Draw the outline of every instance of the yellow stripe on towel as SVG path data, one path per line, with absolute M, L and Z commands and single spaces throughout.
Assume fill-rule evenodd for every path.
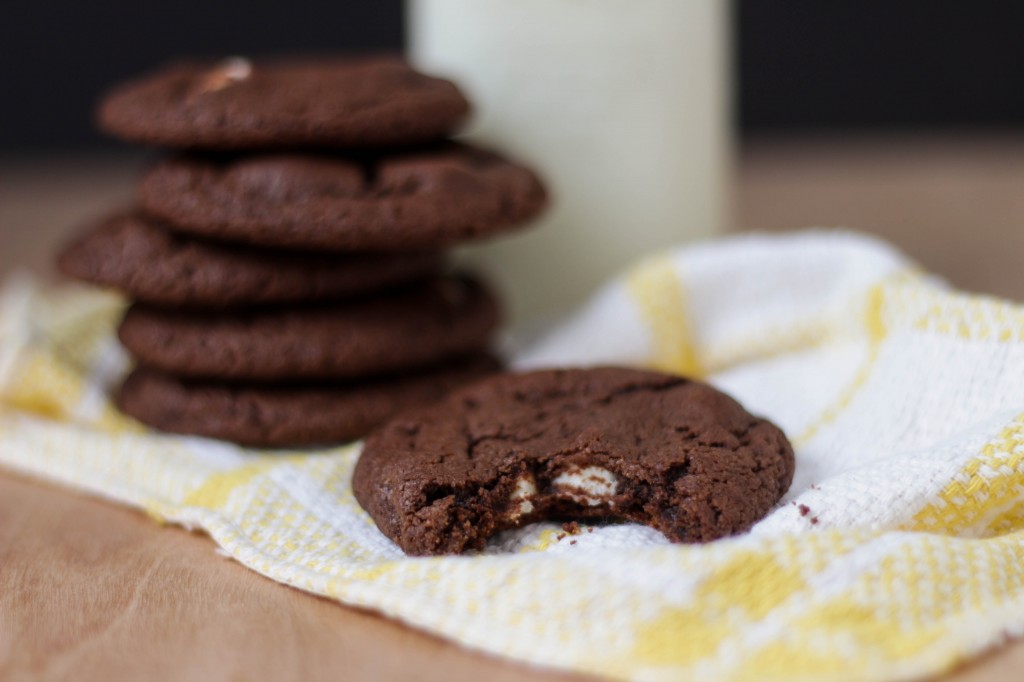
M 652 347 L 651 367 L 657 370 L 694 377 L 701 377 L 706 373 L 695 346 L 685 289 L 671 258 L 666 255 L 642 263 L 627 275 L 626 285 L 629 293 L 637 305 L 641 317 L 651 331 Z

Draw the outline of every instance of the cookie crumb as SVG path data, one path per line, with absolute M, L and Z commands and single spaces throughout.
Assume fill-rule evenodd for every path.
M 562 524 L 562 528 L 565 533 L 571 535 L 578 535 L 581 531 L 579 524 L 575 521 L 570 522 L 566 522 Z
M 568 544 L 572 545 L 576 545 L 577 543 L 577 541 L 575 540 L 573 540 Z
M 804 517 L 808 516 L 811 510 L 807 505 L 801 504 L 798 507 L 799 513 Z
M 819 520 L 817 516 L 810 518 L 811 525 L 817 525 L 819 521 Z

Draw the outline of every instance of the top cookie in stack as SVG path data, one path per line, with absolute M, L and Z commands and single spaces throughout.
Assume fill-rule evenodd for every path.
M 255 446 L 309 445 L 354 439 L 400 409 L 436 399 L 451 388 L 496 370 L 499 363 L 486 352 L 500 319 L 496 299 L 479 277 L 444 273 L 442 249 L 522 226 L 543 208 L 547 195 L 532 171 L 491 152 L 445 139 L 467 117 L 469 104 L 453 83 L 419 74 L 398 58 L 334 58 L 255 62 L 234 58 L 216 64 L 178 64 L 116 89 L 100 104 L 99 123 L 106 132 L 130 141 L 178 150 L 149 169 L 138 186 L 138 205 L 95 223 L 60 255 L 60 268 L 74 277 L 120 290 L 136 300 L 120 325 L 119 338 L 138 364 L 121 389 L 117 402 L 125 412 L 159 429 L 215 437 Z

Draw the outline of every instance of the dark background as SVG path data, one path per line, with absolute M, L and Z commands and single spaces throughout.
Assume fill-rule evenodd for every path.
M 1024 126 L 1024 4 L 1013 0 L 890 0 L 736 0 L 733 24 L 738 124 L 744 134 L 773 133 L 991 129 Z M 0 7 L 0 154 L 113 146 L 90 129 L 91 107 L 98 93 L 112 83 L 180 55 L 256 54 L 295 51 L 398 49 L 403 43 L 401 0 L 300 0 L 220 4 L 197 0 L 158 4 L 108 0 L 98 3 L 65 0 L 48 2 L 4 2 Z

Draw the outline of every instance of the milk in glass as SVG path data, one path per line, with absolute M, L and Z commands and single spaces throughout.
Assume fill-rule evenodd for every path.
M 517 157 L 541 173 L 553 198 L 547 214 L 527 233 L 470 250 L 470 258 L 481 262 L 499 280 L 516 321 L 552 316 L 578 303 L 600 283 L 639 257 L 715 233 L 722 227 L 724 195 L 729 156 L 726 1 L 722 0 L 408 0 L 408 24 L 411 58 L 426 71 L 455 79 L 472 99 L 476 110 L 466 137 Z

